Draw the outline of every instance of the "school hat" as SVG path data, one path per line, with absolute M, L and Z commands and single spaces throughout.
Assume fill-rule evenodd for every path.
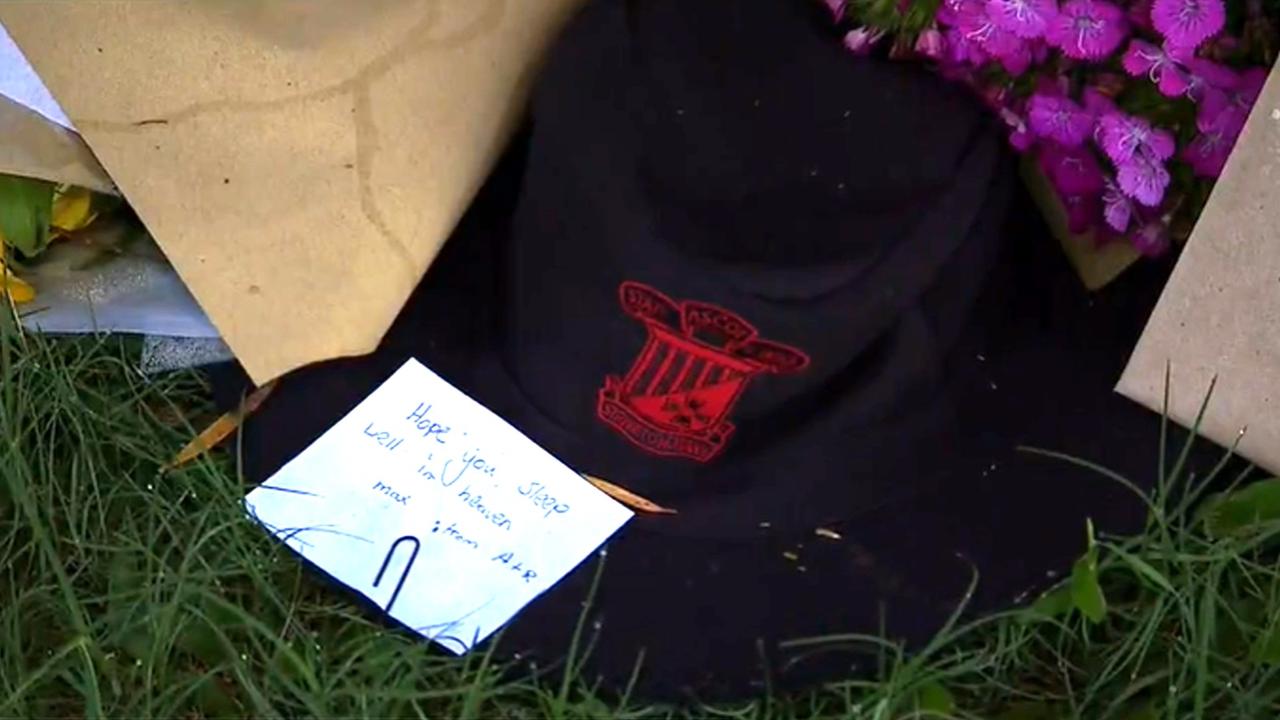
M 807 0 L 595 0 L 571 21 L 543 66 L 527 125 L 374 355 L 313 366 L 289 375 L 244 430 L 241 447 L 249 480 L 263 481 L 413 356 L 580 472 L 604 479 L 677 513 L 639 516 L 611 540 L 585 624 L 591 651 L 583 672 L 618 690 L 628 683 L 641 650 L 640 695 L 656 698 L 726 698 L 835 678 L 867 666 L 859 653 L 814 653 L 787 641 L 811 635 L 884 633 L 914 645 L 925 641 L 963 600 L 974 613 L 1005 607 L 1043 587 L 1082 550 L 1086 518 L 1106 533 L 1139 528 L 1144 508 L 1127 489 L 1077 466 L 1019 452 L 1020 445 L 1040 445 L 1109 463 L 1141 485 L 1155 476 L 1158 420 L 1110 391 L 1159 287 L 1159 275 L 1109 295 L 1088 297 L 1028 206 L 998 125 L 969 94 L 912 65 L 849 56 Z M 592 559 L 531 605 L 499 637 L 500 658 L 550 665 L 563 658 L 600 565 Z

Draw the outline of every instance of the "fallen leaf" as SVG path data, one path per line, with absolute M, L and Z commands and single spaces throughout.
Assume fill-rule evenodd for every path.
M 619 502 L 633 509 L 652 514 L 672 515 L 678 514 L 676 510 L 663 507 L 645 498 L 604 480 L 590 475 L 582 476 L 595 487 Z
M 218 445 L 239 428 L 244 419 L 257 410 L 275 387 L 275 383 L 269 383 L 250 394 L 239 409 L 226 413 L 215 421 L 182 449 L 166 469 L 171 470 L 182 466 L 194 460 Z

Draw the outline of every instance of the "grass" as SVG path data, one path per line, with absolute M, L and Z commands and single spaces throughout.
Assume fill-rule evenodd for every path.
M 1269 718 L 1280 716 L 1280 572 L 1275 551 L 1280 535 L 1280 486 L 1237 478 L 1184 478 L 1178 465 L 1151 469 L 1164 475 L 1146 535 L 1131 541 L 1100 537 L 1086 549 L 1067 584 L 1027 609 L 947 628 L 926 651 L 909 657 L 873 638 L 832 638 L 879 648 L 881 672 L 790 698 L 765 698 L 731 707 L 670 708 L 638 706 L 596 696 L 585 681 L 551 668 L 540 676 L 514 681 L 484 655 L 455 660 L 402 632 L 389 629 L 342 594 L 319 584 L 280 546 L 242 517 L 239 502 L 244 493 L 233 459 L 223 454 L 166 475 L 160 468 L 212 415 L 205 388 L 195 373 L 149 380 L 135 370 L 136 346 L 114 339 L 55 341 L 17 334 L 0 323 L 0 718 L 406 717 L 489 718 L 697 717 L 702 718 L 867 718 L 947 717 L 1010 720 L 1119 720 Z M 1212 498 L 1197 516 L 1187 512 L 1207 479 L 1244 488 Z

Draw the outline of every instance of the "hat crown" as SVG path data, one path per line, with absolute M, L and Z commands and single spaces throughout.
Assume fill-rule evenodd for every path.
M 577 152 L 572 159 L 590 173 L 627 174 L 645 200 L 663 239 L 690 253 L 725 260 L 797 265 L 861 257 L 909 232 L 925 209 L 957 181 L 958 165 L 984 121 L 977 104 L 960 89 L 948 87 L 924 69 L 867 58 L 855 58 L 845 52 L 822 4 L 809 0 L 648 0 L 627 3 L 620 23 L 581 23 L 560 43 L 575 60 L 551 64 L 539 95 L 537 116 L 546 132 L 583 147 L 583 135 L 594 134 L 609 145 L 607 167 L 599 152 Z

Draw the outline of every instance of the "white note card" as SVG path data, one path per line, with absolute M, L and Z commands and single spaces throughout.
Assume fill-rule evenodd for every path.
M 324 435 L 245 498 L 248 515 L 298 553 L 423 636 L 460 656 L 484 640 L 588 557 L 631 518 L 632 514 L 497 416 L 412 359 Z
M 71 130 L 75 129 L 69 119 L 2 24 L 0 24 L 0 94 L 40 114 L 49 120 Z

